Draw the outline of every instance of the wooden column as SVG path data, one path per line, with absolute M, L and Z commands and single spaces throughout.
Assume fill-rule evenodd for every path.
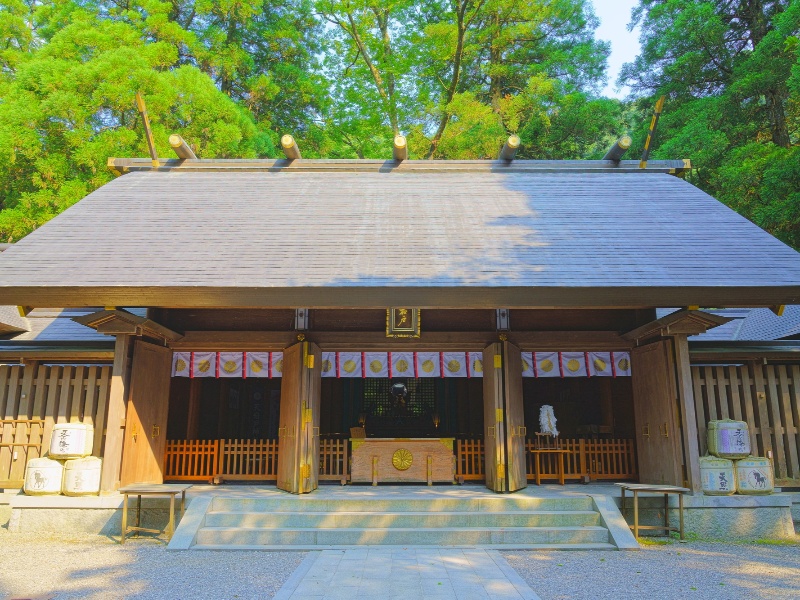
M 611 389 L 611 378 L 605 377 L 601 377 L 599 382 L 600 392 L 601 425 L 614 428 L 614 420 L 613 397 Z
M 108 404 L 106 424 L 98 423 L 97 427 L 106 427 L 106 436 L 101 475 L 101 494 L 107 494 L 114 493 L 119 487 L 120 473 L 122 458 L 127 397 L 129 385 L 132 342 L 132 335 L 116 335 L 114 358 Z
M 699 445 L 694 394 L 687 335 L 675 335 L 673 339 L 675 358 L 676 384 L 681 420 L 685 473 L 687 481 L 686 486 L 698 493 L 702 491 L 701 484 L 699 461 Z
M 319 473 L 319 435 L 321 376 L 321 351 L 315 344 L 304 341 L 284 349 L 282 373 L 279 430 L 279 447 L 277 485 L 279 489 L 298 494 L 311 492 L 317 488 Z
M 202 379 L 191 379 L 187 415 L 187 431 L 186 440 L 197 440 L 199 435 L 201 389 Z
M 484 421 L 485 459 L 486 486 L 496 492 L 513 492 L 527 487 L 524 414 L 522 398 L 522 366 L 520 349 L 508 342 L 504 341 L 492 344 L 483 350 Z

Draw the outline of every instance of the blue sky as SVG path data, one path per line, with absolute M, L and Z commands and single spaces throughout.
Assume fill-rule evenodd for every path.
M 595 12 L 601 23 L 596 33 L 596 38 L 611 42 L 611 54 L 609 60 L 608 85 L 602 93 L 607 96 L 621 98 L 627 95 L 628 89 L 616 90 L 615 82 L 623 63 L 632 61 L 639 51 L 638 30 L 630 32 L 626 29 L 630 19 L 631 9 L 637 4 L 637 0 L 592 0 L 595 8 Z

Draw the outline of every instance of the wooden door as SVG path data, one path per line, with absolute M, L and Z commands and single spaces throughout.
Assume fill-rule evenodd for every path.
M 503 492 L 507 490 L 506 481 L 506 455 L 505 432 L 503 413 L 503 386 L 502 343 L 494 343 L 483 349 L 483 367 L 484 439 L 486 487 L 496 492 Z
M 507 342 L 500 342 L 489 345 L 483 352 L 484 422 L 484 438 L 486 486 L 496 492 L 512 492 L 527 487 L 527 479 L 524 416 L 522 397 L 522 363 L 520 349 Z
M 676 414 L 678 403 L 673 349 L 671 339 L 636 348 L 632 352 L 632 377 L 637 450 L 640 479 L 641 483 L 676 485 L 683 486 L 680 432 L 677 426 Z
M 135 341 L 128 402 L 127 401 L 125 433 L 120 481 L 121 486 L 136 483 L 163 483 L 163 466 L 166 437 L 171 370 L 172 351 L 165 347 L 158 346 L 141 341 Z
M 279 425 L 279 443 L 277 488 L 293 493 L 307 493 L 317 488 L 319 469 L 319 431 L 321 376 L 321 351 L 317 345 L 307 342 L 301 342 L 284 350 L 283 361 Z
M 503 371 L 505 388 L 504 403 L 507 452 L 507 466 L 508 480 L 507 491 L 512 492 L 527 487 L 526 434 L 524 415 L 522 381 L 522 361 L 520 349 L 508 342 L 503 342 Z

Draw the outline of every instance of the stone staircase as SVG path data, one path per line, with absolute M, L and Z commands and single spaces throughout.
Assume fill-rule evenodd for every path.
M 286 495 L 267 498 L 227 497 L 219 496 L 194 499 L 170 545 L 169 549 L 311 549 L 370 545 L 415 546 L 487 547 L 509 549 L 596 549 L 609 550 L 638 546 L 610 498 L 585 496 L 548 498 L 515 495 L 474 498 L 320 498 L 313 495 L 299 497 Z

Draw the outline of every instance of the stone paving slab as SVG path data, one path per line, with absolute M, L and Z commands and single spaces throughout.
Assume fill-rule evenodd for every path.
M 275 596 L 275 600 L 332 600 L 360 598 L 431 600 L 540 600 L 538 596 L 497 551 L 482 549 L 459 549 L 420 547 L 389 548 L 383 547 L 362 547 L 342 550 L 323 550 L 310 553 L 300 566 Z

